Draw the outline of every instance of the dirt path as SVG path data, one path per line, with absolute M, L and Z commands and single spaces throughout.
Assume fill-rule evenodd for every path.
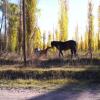
M 90 87 L 92 88 L 89 88 L 81 90 L 77 90 L 73 88 L 74 89 L 70 89 L 69 87 L 69 89 L 65 87 L 64 88 L 53 91 L 45 92 L 38 91 L 30 89 L 3 89 L 5 88 L 1 89 L 0 90 L 0 100 L 100 100 L 100 88 L 98 87 L 94 88 L 94 86 Z
M 49 93 L 36 97 L 33 96 L 33 97 L 27 100 L 100 100 L 100 91 L 95 91 L 97 90 L 93 91 L 89 91 L 85 90 L 87 91 L 78 92 L 78 93 L 74 91 L 75 92 L 71 91 L 67 92 L 69 91 L 65 92 L 67 91 L 62 91 L 54 93 Z
M 26 100 L 32 97 L 35 97 L 41 95 L 39 94 L 43 94 L 41 93 L 36 91 L 36 90 L 22 89 L 6 89 L 2 88 L 4 89 L 0 89 L 0 100 Z

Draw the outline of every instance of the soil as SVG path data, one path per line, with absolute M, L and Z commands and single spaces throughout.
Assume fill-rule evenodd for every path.
M 73 88 L 74 89 L 70 89 L 70 86 L 69 88 L 67 87 L 62 88 L 64 89 L 59 89 L 52 91 L 43 91 L 32 89 L 23 89 L 19 88 L 17 89 L 13 88 L 11 89 L 5 88 L 1 88 L 0 91 L 0 100 L 100 100 L 100 84 L 99 87 L 95 85 L 94 87 L 93 85 L 89 87 L 82 90 L 77 90 Z

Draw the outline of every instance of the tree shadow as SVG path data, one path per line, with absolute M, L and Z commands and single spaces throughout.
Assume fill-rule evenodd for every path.
M 60 88 L 59 88 L 54 91 L 49 92 L 39 96 L 30 98 L 26 100 L 92 100 L 94 97 L 94 99 L 97 98 L 97 95 L 100 94 L 100 84 L 96 83 L 87 83 L 83 84 L 77 83 L 73 83 L 71 84 L 65 85 Z M 96 99 L 99 100 L 100 98 Z
M 45 60 L 38 59 L 34 59 L 33 61 L 29 59 L 27 59 L 27 66 L 34 66 L 34 65 L 42 68 L 46 68 L 57 67 L 65 67 L 65 66 L 69 67 L 73 66 L 88 65 L 93 65 L 97 66 L 95 65 L 100 66 L 100 59 L 95 58 L 91 59 L 87 58 L 73 59 L 74 60 L 69 59 L 57 58 L 53 58 L 51 59 L 43 59 Z M 12 59 L 7 59 L 3 58 L 2 60 L 0 57 L 0 65 L 18 65 L 23 66 L 23 61 L 22 60 Z
M 1 66 L 6 65 L 13 65 L 20 64 L 20 65 L 24 62 L 15 60 L 4 59 L 0 59 L 0 64 Z
M 3 79 L 19 79 L 17 78 L 24 79 L 57 79 L 61 78 L 59 79 L 69 78 L 79 80 L 89 80 L 87 79 L 91 80 L 90 79 L 97 81 L 100 79 L 100 69 L 99 65 L 100 61 L 99 59 L 93 59 L 91 64 L 91 60 L 89 59 L 81 59 L 81 61 L 79 62 L 82 62 L 81 65 L 83 64 L 84 65 L 83 61 L 84 62 L 85 60 L 88 66 L 89 63 L 89 65 L 98 65 L 98 67 L 96 68 L 93 66 L 93 68 L 91 67 L 86 67 L 84 70 L 74 71 L 74 69 L 72 70 L 63 70 L 65 69 L 67 68 L 62 68 L 64 69 L 62 70 L 55 70 L 49 69 L 48 71 L 44 70 L 41 71 L 37 70 L 30 70 L 26 71 L 20 70 L 19 71 L 8 69 L 10 70 L 4 70 L 0 72 L 0 78 Z M 44 68 L 59 67 L 59 68 L 64 66 L 67 67 L 65 66 L 69 63 L 72 63 L 70 64 L 77 67 L 77 65 L 80 65 L 80 63 L 77 61 L 78 60 L 72 61 L 60 59 L 52 59 L 50 60 L 38 62 L 38 68 L 40 67 Z M 12 66 L 12 61 L 8 62 L 7 60 L 6 64 L 7 62 L 10 66 L 10 63 Z M 17 63 L 19 62 L 13 62 L 13 64 Z M 68 67 L 71 68 L 71 66 Z M 78 62 L 79 64 L 77 64 Z M 81 67 L 83 66 L 81 66 L 79 66 Z M 94 68 L 94 70 L 92 69 Z
M 55 67 L 59 67 L 68 66 L 66 67 L 70 66 L 68 67 L 73 66 L 87 65 L 91 65 L 100 66 L 100 59 L 95 59 L 97 58 L 92 59 L 84 58 L 72 60 L 70 59 L 65 59 L 67 60 L 63 59 L 60 59 L 56 58 L 58 59 L 54 59 L 44 60 L 46 61 L 39 60 L 38 63 L 34 63 L 39 67 L 43 67 L 41 68 L 46 67 L 46 68 Z

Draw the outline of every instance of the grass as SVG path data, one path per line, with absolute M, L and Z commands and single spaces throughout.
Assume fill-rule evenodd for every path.
M 9 89 L 20 89 L 18 88 L 23 89 L 27 89 L 34 90 L 40 92 L 48 92 L 57 90 L 64 91 L 71 91 L 80 92 L 85 90 L 89 88 L 99 89 L 100 88 L 100 84 L 96 83 L 93 83 L 95 82 L 89 80 L 85 81 L 80 81 L 72 79 L 58 79 L 42 80 L 32 80 L 34 79 L 30 80 L 32 79 L 26 80 L 21 79 L 18 79 L 14 80 L 0 80 L 0 88 L 2 89 L 6 89 L 4 88 Z
M 15 88 L 22 88 L 33 89 L 41 91 L 51 91 L 57 89 L 55 88 L 59 88 L 65 85 L 66 83 L 66 85 L 69 84 L 76 82 L 78 82 L 76 80 L 66 79 L 62 79 L 56 80 L 58 79 L 52 80 L 28 80 L 19 79 L 15 80 L 0 80 L 0 88 L 10 88 L 8 89 Z
M 10 67 L 0 67 L 0 79 L 14 80 L 19 79 L 36 79 L 41 80 L 56 79 L 63 79 L 67 78 L 74 79 L 83 80 L 87 80 L 92 78 L 93 79 L 99 79 L 100 77 L 100 67 L 98 66 L 92 67 L 94 66 L 90 66 L 74 67 L 74 66 L 59 68 L 39 68 L 25 67 L 19 68 L 21 67 L 12 67 L 8 66 Z
M 40 92 L 44 92 L 53 91 L 57 90 L 61 88 L 62 90 L 63 91 L 70 90 L 78 92 L 84 90 L 90 86 L 90 84 L 96 82 L 94 83 L 99 83 L 100 81 L 100 67 L 98 66 L 93 66 L 87 65 L 89 66 L 80 66 L 76 67 L 74 66 L 58 68 L 40 68 L 28 67 L 4 66 L 0 67 L 0 86 L 1 90 L 3 88 L 13 89 L 11 88 L 23 88 L 32 89 Z M 70 84 L 72 84 L 77 84 L 74 86 Z
M 40 90 L 47 90 L 51 91 L 56 89 L 57 88 L 63 87 L 64 85 L 68 85 L 74 83 L 80 83 L 80 85 L 78 85 L 72 88 L 73 89 L 81 91 L 81 89 L 85 88 L 86 84 L 90 82 L 100 82 L 100 57 L 92 59 L 92 63 L 91 64 L 91 60 L 86 58 L 81 58 L 78 62 L 77 60 L 73 61 L 71 61 L 68 59 L 66 59 L 67 57 L 63 59 L 54 58 L 52 59 L 48 59 L 44 61 L 39 61 L 31 66 L 26 66 L 28 67 L 21 66 L 22 64 L 22 62 L 19 63 L 19 62 L 7 59 L 5 61 L 5 58 L 1 59 L 0 60 L 0 65 L 1 63 L 0 70 L 0 87 L 3 88 L 26 88 Z M 99 56 L 98 53 L 96 54 Z

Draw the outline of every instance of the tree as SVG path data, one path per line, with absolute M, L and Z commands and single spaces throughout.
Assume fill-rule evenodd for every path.
M 3 25 L 4 13 L 3 14 L 4 10 L 4 5 L 3 0 L 0 0 L 0 10 L 2 13 L 2 18 L 0 20 L 1 25 L 0 28 L 0 51 L 2 51 L 3 44 L 2 43 L 2 33 L 1 35 Z
M 4 1 L 4 10 L 5 22 L 5 33 L 4 38 L 5 46 L 5 50 L 7 50 L 7 17 L 8 5 L 8 0 L 4 0 L 3 3 Z
M 25 0 L 23 0 L 22 5 L 23 3 L 23 54 L 24 64 L 26 67 L 26 20 L 25 7 L 25 3 L 26 5 Z
M 33 47 L 36 48 L 40 48 L 41 49 L 42 48 L 42 44 L 41 33 L 40 29 L 38 28 L 39 27 L 35 28 L 35 30 L 33 38 Z
M 84 46 L 83 41 L 83 37 L 81 35 L 80 46 L 79 44 L 79 48 L 82 52 Z
M 35 12 L 36 14 L 36 8 L 37 0 L 26 0 L 26 27 L 27 35 L 26 39 L 27 45 L 27 55 L 30 56 L 31 56 L 31 55 L 33 51 L 33 46 L 32 41 L 33 41 L 32 37 L 34 33 L 34 29 L 36 25 L 36 17 Z
M 60 30 L 61 38 L 60 40 L 65 41 L 68 39 L 68 5 L 66 0 L 60 0 L 60 12 L 59 25 Z
M 43 35 L 43 48 L 44 50 L 46 46 L 44 45 L 46 45 L 45 41 L 46 43 L 46 32 L 44 32 Z
M 58 31 L 56 30 L 55 32 L 56 36 L 56 40 L 59 41 L 60 39 L 60 35 Z
M 53 41 L 53 36 L 51 32 L 49 32 L 48 37 L 48 39 L 47 46 L 51 46 L 51 41 Z
M 19 22 L 19 9 L 18 5 L 11 3 L 9 5 L 9 10 L 8 23 L 9 35 L 8 33 L 9 45 L 9 50 L 14 52 L 15 50 L 16 52 L 17 44 L 17 39 L 18 35 L 17 37 L 18 32 Z
M 98 44 L 98 50 L 100 50 L 100 6 L 99 4 L 98 11 L 98 32 L 97 36 Z
M 22 39 L 23 27 L 23 13 L 22 9 L 23 5 L 22 4 L 22 0 L 20 0 L 20 5 L 19 3 L 20 7 L 20 12 L 19 25 L 18 30 L 19 28 L 18 35 L 18 40 L 17 40 L 18 42 L 17 47 L 19 55 L 21 53 L 22 45 Z
M 77 24 L 75 31 L 75 41 L 79 42 L 78 41 L 78 26 Z
M 4 30 L 5 28 L 4 37 L 4 48 L 6 51 L 7 47 L 7 17 L 8 5 L 9 5 L 8 0 L 0 0 L 0 9 L 2 12 L 2 22 L 0 32 L 0 36 L 1 34 L 2 27 L 3 21 L 3 17 L 4 19 L 5 24 L 4 22 L 5 27 Z
M 85 34 L 84 38 L 85 36 L 84 41 L 85 46 L 84 49 L 87 50 L 88 48 L 88 29 L 86 25 L 86 30 Z
M 75 29 L 75 33 L 74 33 L 73 39 L 79 44 L 79 42 L 78 39 L 80 39 L 78 38 L 78 23 Z M 78 48 L 80 48 L 78 47 Z M 79 46 L 79 45 L 78 45 Z
M 89 2 L 88 7 L 89 5 L 88 12 L 88 51 L 90 55 L 90 58 L 92 58 L 92 54 L 93 46 L 93 35 L 94 31 L 93 20 L 93 16 L 92 11 L 93 7 L 91 2 Z
M 3 45 L 2 41 L 3 43 L 2 39 L 2 35 L 1 32 L 2 34 L 1 30 L 2 32 L 3 21 L 4 17 L 2 13 L 1 23 L 0 30 L 0 51 L 4 50 L 3 49 Z
M 95 40 L 94 46 L 94 50 L 97 51 L 98 49 L 98 33 L 96 33 L 94 37 L 94 42 Z

